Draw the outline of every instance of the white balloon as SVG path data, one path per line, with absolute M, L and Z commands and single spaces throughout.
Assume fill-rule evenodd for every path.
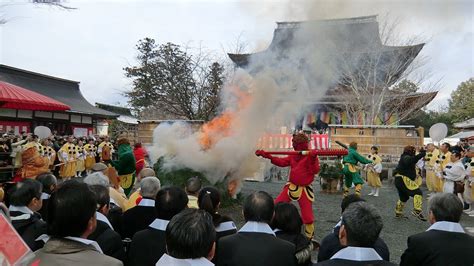
M 437 123 L 433 125 L 432 125 L 429 130 L 429 135 L 432 140 L 436 142 L 438 142 L 445 138 L 447 136 L 448 130 L 446 124 L 442 123 Z
M 34 130 L 34 134 L 38 136 L 40 139 L 44 139 L 49 137 L 50 135 L 51 137 L 51 131 L 48 127 L 42 126 L 36 126 Z

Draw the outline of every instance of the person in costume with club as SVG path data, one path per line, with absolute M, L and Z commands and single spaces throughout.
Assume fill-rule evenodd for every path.
M 97 148 L 94 144 L 94 139 L 90 138 L 88 141 L 88 144 L 84 145 L 85 155 L 86 153 L 85 162 L 85 167 L 87 175 L 91 173 L 93 165 L 96 163 L 96 156 Z
M 47 158 L 49 162 L 49 166 L 50 170 L 53 170 L 54 168 L 54 164 L 56 157 L 56 152 L 52 146 L 49 138 L 44 138 L 46 139 L 42 139 L 40 143 L 42 148 L 40 153 L 43 157 Z
M 359 167 L 357 165 L 358 163 L 365 164 L 371 164 L 374 162 L 366 158 L 361 155 L 357 152 L 357 142 L 351 142 L 348 149 L 348 155 L 344 156 L 343 159 L 344 169 L 343 167 L 344 179 L 344 189 L 343 196 L 345 197 L 349 194 L 349 190 L 354 183 L 355 189 L 355 194 L 360 196 L 362 187 L 363 181 L 360 175 Z
M 117 170 L 120 180 L 120 184 L 124 191 L 125 195 L 129 195 L 133 187 L 135 180 L 135 171 L 136 163 L 132 148 L 131 148 L 129 140 L 126 138 L 122 138 L 117 141 L 118 147 L 118 161 L 111 161 L 111 165 Z
M 435 166 L 437 179 L 435 181 L 435 191 L 438 192 L 443 192 L 444 185 L 444 181 L 443 170 L 451 161 L 451 151 L 450 153 L 451 146 L 449 143 L 445 142 L 440 147 L 440 152 L 436 161 L 436 162 Z
M 84 147 L 83 141 L 84 140 L 80 139 L 77 141 L 76 150 L 76 177 L 81 177 L 83 173 L 85 170 L 85 165 L 86 153 Z
M 436 175 L 436 162 L 438 159 L 439 151 L 435 145 L 433 143 L 429 143 L 426 147 L 427 152 L 425 157 L 424 159 L 425 163 L 424 165 L 426 172 L 426 185 L 428 189 L 429 193 L 431 193 L 436 192 L 437 182 L 438 182 L 438 178 Z
M 38 150 L 35 146 L 31 146 L 21 152 L 22 166 L 19 171 L 21 174 L 21 179 L 16 179 L 13 181 L 20 181 L 23 179 L 35 179 L 37 175 L 44 173 L 49 172 L 49 160 L 45 157 L 41 156 Z
M 67 137 L 67 142 L 62 146 L 58 152 L 59 160 L 61 162 L 60 166 L 60 170 L 59 174 L 60 178 L 66 180 L 71 178 L 75 176 L 76 174 L 76 148 L 74 142 L 73 144 L 73 139 L 72 135 Z
M 108 136 L 104 136 L 102 139 L 104 140 L 98 145 L 97 151 L 99 155 L 100 159 L 100 161 L 106 163 L 104 164 L 108 164 L 111 162 L 113 153 L 115 152 L 113 144 L 110 141 L 109 143 L 109 138 Z
M 300 154 L 283 157 L 275 157 L 268 153 L 262 150 L 257 150 L 255 155 L 265 158 L 270 159 L 272 164 L 281 167 L 286 167 L 290 166 L 289 180 L 285 185 L 280 193 L 275 200 L 275 203 L 283 202 L 298 201 L 301 211 L 301 217 L 303 221 L 305 230 L 305 235 L 311 239 L 314 235 L 314 218 L 312 206 L 312 202 L 314 201 L 314 193 L 312 188 L 312 184 L 314 177 L 320 170 L 319 160 L 316 154 L 311 152 L 307 155 Z M 295 151 L 309 151 L 309 137 L 303 133 L 293 134 L 292 145 Z
M 464 196 L 465 201 L 469 206 L 464 212 L 470 216 L 474 216 L 474 158 L 473 160 L 474 154 L 474 146 L 471 146 L 466 149 L 466 154 L 464 166 L 466 170 L 466 176 Z
M 397 218 L 405 218 L 403 211 L 405 205 L 409 198 L 413 196 L 413 208 L 412 215 L 419 219 L 426 222 L 426 218 L 422 215 L 422 192 L 420 188 L 420 184 L 417 180 L 416 165 L 419 160 L 425 157 L 426 153 L 425 149 L 420 149 L 418 155 L 414 146 L 409 145 L 405 147 L 395 171 L 395 180 L 394 182 L 399 195 L 399 199 L 397 202 L 395 210 L 395 214 Z

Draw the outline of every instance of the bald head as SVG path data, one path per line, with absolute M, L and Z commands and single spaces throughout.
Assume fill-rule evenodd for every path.
M 273 217 L 274 211 L 274 203 L 272 197 L 267 193 L 263 191 L 260 191 L 253 193 L 247 197 L 244 203 L 244 207 L 243 211 L 244 213 L 244 217 L 246 221 L 252 221 L 259 222 L 270 223 Z
M 139 176 L 140 178 L 151 177 L 156 177 L 156 174 L 154 170 L 150 168 L 144 168 L 140 171 Z

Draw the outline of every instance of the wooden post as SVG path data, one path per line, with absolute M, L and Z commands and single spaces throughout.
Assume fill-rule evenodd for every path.
M 424 142 L 424 129 L 423 127 L 419 127 L 417 128 L 418 136 L 419 136 L 421 145 L 425 145 Z

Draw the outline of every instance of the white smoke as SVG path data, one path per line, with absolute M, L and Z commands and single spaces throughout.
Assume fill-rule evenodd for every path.
M 151 153 L 154 160 L 162 156 L 166 158 L 164 165 L 165 169 L 174 169 L 186 167 L 201 172 L 213 182 L 222 181 L 225 177 L 236 178 L 243 178 L 252 176 L 259 167 L 259 160 L 254 154 L 258 139 L 266 132 L 277 132 L 281 126 L 287 125 L 301 115 L 304 108 L 307 103 L 318 99 L 325 94 L 326 90 L 335 80 L 334 73 L 330 71 L 331 57 L 328 53 L 333 45 L 319 39 L 320 50 L 314 50 L 313 46 L 307 44 L 315 41 L 317 29 L 302 27 L 294 31 L 294 36 L 282 36 L 293 39 L 292 46 L 285 50 L 287 54 L 282 55 L 279 49 L 269 49 L 264 53 L 257 56 L 250 62 L 246 72 L 241 70 L 236 72 L 231 82 L 224 87 L 222 94 L 223 110 L 237 110 L 231 128 L 229 136 L 223 136 L 212 146 L 208 149 L 203 149 L 199 142 L 201 133 L 192 131 L 187 123 L 161 124 L 154 130 L 154 143 Z M 243 108 L 239 110 L 233 92 L 237 89 L 251 94 L 251 101 Z
M 240 69 L 222 91 L 222 110 L 237 110 L 229 136 L 224 136 L 208 149 L 203 149 L 200 143 L 200 132 L 193 132 L 187 123 L 161 124 L 154 130 L 154 144 L 150 152 L 154 160 L 162 156 L 166 158 L 164 167 L 171 170 L 185 167 L 201 172 L 214 183 L 229 178 L 243 178 L 251 176 L 258 170 L 260 161 L 254 154 L 258 139 L 266 132 L 277 132 L 281 126 L 286 126 L 303 114 L 306 106 L 321 99 L 329 88 L 334 87 L 339 79 L 337 53 L 344 53 L 353 49 L 351 41 L 344 39 L 342 44 L 340 36 L 370 34 L 361 38 L 373 38 L 373 33 L 354 32 L 339 23 L 336 30 L 327 31 L 328 27 L 318 22 L 300 24 L 284 24 L 277 28 L 279 39 L 274 39 L 272 45 L 263 52 L 255 54 L 244 72 Z M 236 89 L 250 93 L 252 100 L 243 108 L 239 110 L 233 93 Z M 312 6 L 300 6 L 298 10 L 320 10 Z M 316 17 L 307 14 L 300 19 Z

